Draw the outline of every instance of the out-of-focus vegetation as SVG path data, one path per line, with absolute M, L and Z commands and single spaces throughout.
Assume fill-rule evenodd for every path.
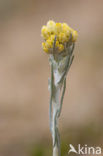
M 74 146 L 76 149 L 77 147 L 78 146 L 76 145 L 81 144 L 81 146 L 87 145 L 90 146 L 97 147 L 97 145 L 101 147 L 102 142 L 103 138 L 103 127 L 102 123 L 101 125 L 95 125 L 95 123 L 90 123 L 90 124 L 80 127 L 74 127 L 64 130 L 61 135 L 62 135 L 61 140 L 61 156 L 67 156 L 68 154 L 69 148 L 70 150 L 69 144 L 75 145 Z M 30 150 L 30 156 L 45 156 L 52 155 L 52 150 L 51 152 L 52 147 L 51 140 L 49 139 L 45 140 L 44 138 L 44 140 L 40 140 L 35 146 L 35 144 L 31 146 L 29 150 Z M 76 155 L 72 153 L 69 155 L 73 156 Z

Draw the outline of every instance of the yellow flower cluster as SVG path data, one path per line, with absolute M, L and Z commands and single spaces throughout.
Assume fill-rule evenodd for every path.
M 51 49 L 52 50 L 54 41 L 55 39 L 55 35 L 56 37 L 56 42 L 55 46 L 58 52 L 62 52 L 64 49 L 64 43 L 70 42 L 68 41 L 75 42 L 77 39 L 78 35 L 77 31 L 76 31 L 71 28 L 65 23 L 55 23 L 55 22 L 51 20 L 47 22 L 47 25 L 44 25 L 41 30 L 42 37 L 44 38 L 45 42 L 42 43 L 43 50 L 48 53 L 50 53 Z

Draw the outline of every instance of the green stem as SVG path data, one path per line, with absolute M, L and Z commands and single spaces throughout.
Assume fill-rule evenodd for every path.
M 54 87 L 54 91 L 53 94 L 54 92 L 53 97 L 53 111 L 52 126 L 52 130 L 53 144 L 53 156 L 60 156 L 60 138 L 58 128 L 58 111 L 60 106 L 58 105 L 60 105 L 59 102 L 60 90 L 60 86 L 56 87 Z
M 67 50 L 67 55 L 65 60 L 62 55 L 62 60 L 63 58 L 64 62 L 62 65 L 61 56 L 58 55 L 58 58 L 56 55 L 55 50 L 56 36 L 55 38 L 53 48 L 53 56 L 52 53 L 50 57 L 51 71 L 50 89 L 50 105 L 49 109 L 50 125 L 50 129 L 52 134 L 53 144 L 53 156 L 61 156 L 60 147 L 60 137 L 58 127 L 58 120 L 61 113 L 63 101 L 64 96 L 66 87 L 66 77 L 69 69 L 72 63 L 74 56 L 73 57 L 74 43 L 71 48 L 70 46 Z M 63 65 L 64 63 L 64 69 L 62 69 Z M 61 93 L 62 90 L 62 95 Z

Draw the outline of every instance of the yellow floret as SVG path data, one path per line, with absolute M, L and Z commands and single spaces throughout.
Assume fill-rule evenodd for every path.
M 68 37 L 69 39 L 71 32 L 71 28 L 65 23 L 62 24 L 63 30 L 63 31 Z
M 41 30 L 41 33 L 45 40 L 48 39 L 48 38 L 50 34 L 48 31 L 47 26 L 43 26 Z
M 64 49 L 64 45 L 63 44 L 59 44 L 58 48 L 59 52 L 62 52 Z
M 78 35 L 77 31 L 73 31 L 72 34 L 72 42 L 75 42 L 77 40 L 78 36 Z
M 56 35 L 50 35 L 49 39 L 53 41 L 51 42 L 54 42 L 55 36 Z
M 49 20 L 47 23 L 47 27 L 55 26 L 55 22 L 53 20 Z
M 42 45 L 43 50 L 47 53 L 49 52 L 49 50 L 46 46 L 45 42 L 43 42 Z
M 64 30 L 69 30 L 70 29 L 68 25 L 66 23 L 62 23 L 63 30 L 66 31 Z
M 46 46 L 48 49 L 53 48 L 53 44 L 52 40 L 48 39 L 45 43 L 46 43 Z
M 62 31 L 62 24 L 60 23 L 56 23 L 55 28 L 55 33 L 56 35 Z
M 59 41 L 57 39 L 55 46 L 58 47 L 59 45 Z
M 47 26 L 48 32 L 53 33 L 55 32 L 55 22 L 51 20 L 47 22 Z
M 68 39 L 66 33 L 60 32 L 58 36 L 58 38 L 59 42 L 63 43 L 68 41 Z

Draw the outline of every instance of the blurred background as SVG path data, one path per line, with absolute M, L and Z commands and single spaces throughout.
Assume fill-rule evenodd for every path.
M 48 156 L 52 155 L 52 141 L 49 129 L 49 102 L 48 79 L 50 75 L 50 69 L 48 61 L 48 55 L 44 53 L 41 46 L 42 40 L 40 32 L 42 25 L 46 24 L 47 21 L 51 19 L 57 22 L 65 22 L 78 31 L 79 36 L 75 49 L 75 58 L 67 77 L 67 87 L 60 119 L 60 127 L 62 156 L 67 156 L 70 143 L 77 147 L 78 144 L 85 145 L 98 146 L 102 147 L 103 143 L 103 65 L 103 0 L 85 0 L 87 1 L 79 0 L 6 0 L 0 0 L 0 156 Z

